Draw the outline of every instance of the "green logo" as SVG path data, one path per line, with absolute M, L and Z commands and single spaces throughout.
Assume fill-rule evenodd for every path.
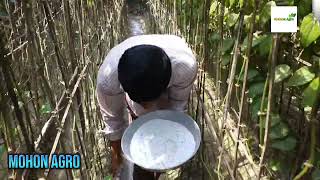
M 290 13 L 287 18 L 277 18 L 277 17 L 273 19 L 276 21 L 293 21 L 296 15 L 296 13 Z

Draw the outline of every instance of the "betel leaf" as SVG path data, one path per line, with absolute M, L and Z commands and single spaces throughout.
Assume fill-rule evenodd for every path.
M 251 103 L 250 108 L 252 119 L 256 120 L 258 118 L 258 114 L 260 111 L 262 99 L 261 97 L 256 97 L 255 99 L 254 97 L 252 104 Z M 266 99 L 264 99 L 264 103 L 263 107 L 264 107 L 263 111 L 265 111 L 267 106 L 268 100 Z
M 308 107 L 313 107 L 314 104 L 316 100 L 318 95 L 320 92 L 320 79 L 319 77 L 314 79 L 313 80 L 304 91 L 302 95 L 303 96 L 302 103 L 304 107 L 310 106 Z
M 280 118 L 279 114 L 273 114 L 272 112 L 270 122 L 270 126 L 273 127 L 281 122 L 281 118 Z M 260 119 L 261 123 L 261 124 L 263 128 L 265 127 L 265 123 L 266 119 L 264 115 L 263 118 Z
M 252 80 L 257 76 L 260 74 L 259 73 L 256 69 L 250 69 L 248 70 L 247 79 L 250 83 L 251 81 Z M 243 73 L 240 75 L 241 76 L 237 78 L 238 80 L 243 81 L 244 75 L 244 73 Z
M 265 83 L 263 82 L 257 82 L 259 83 L 255 83 L 251 85 L 250 84 L 248 96 L 251 98 L 253 98 L 259 95 L 262 95 L 264 90 L 264 87 Z
M 272 143 L 271 147 L 274 147 L 272 148 L 277 149 L 283 151 L 290 151 L 295 149 L 297 141 L 296 140 L 293 136 L 289 136 L 284 139 L 274 140 Z
M 222 56 L 221 65 L 224 66 L 225 66 L 229 64 L 231 59 L 231 55 L 229 54 L 225 54 Z
M 259 53 L 261 56 L 265 56 L 269 54 L 271 48 L 272 42 L 272 37 L 269 33 L 269 35 L 266 35 L 266 37 L 262 39 L 260 43 L 259 44 L 258 49 Z
M 274 82 L 277 83 L 282 81 L 288 77 L 292 72 L 290 68 L 291 67 L 285 64 L 281 64 L 277 66 L 276 65 L 275 72 L 275 77 Z
M 265 4 L 260 14 L 260 24 L 263 25 L 268 22 L 271 18 L 271 6 L 276 6 L 276 3 L 273 1 L 269 1 L 269 2 Z
M 212 43 L 216 42 L 220 40 L 220 35 L 217 33 L 212 33 L 212 34 L 209 38 L 209 42 Z
M 271 139 L 277 139 L 286 137 L 289 133 L 289 128 L 285 123 L 281 122 L 280 123 L 270 129 L 270 131 L 269 135 Z
M 253 48 L 260 44 L 267 36 L 268 35 L 257 35 L 253 37 L 252 44 L 252 48 Z M 247 48 L 248 44 L 248 36 L 246 36 L 242 44 L 242 48 L 245 49 Z
M 290 78 L 287 85 L 290 86 L 300 86 L 305 84 L 311 81 L 315 76 L 315 74 L 309 71 L 309 68 L 305 66 L 302 67 L 298 69 L 298 70 L 294 72 L 293 76 L 291 77 Z
M 230 13 L 227 18 L 226 24 L 227 22 L 228 27 L 231 27 L 235 25 L 239 17 L 239 14 L 234 13 Z
M 225 39 L 223 41 L 223 45 L 222 52 L 224 52 L 224 53 L 229 50 L 230 50 L 234 43 L 234 39 L 230 38 Z
M 304 47 L 307 47 L 313 42 L 320 36 L 320 26 L 318 21 L 314 17 L 312 13 L 308 14 L 310 15 L 305 16 L 301 24 L 300 30 L 301 38 L 301 42 Z

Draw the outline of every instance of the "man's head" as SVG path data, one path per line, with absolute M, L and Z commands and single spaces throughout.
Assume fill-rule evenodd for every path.
M 171 76 L 171 63 L 169 58 L 165 52 L 160 48 L 156 46 L 150 45 L 140 45 L 127 49 L 121 57 L 118 66 L 118 78 L 125 92 L 127 92 L 130 98 L 134 101 L 141 104 L 141 103 L 148 102 L 155 100 L 161 96 L 161 95 L 166 89 L 169 83 Z

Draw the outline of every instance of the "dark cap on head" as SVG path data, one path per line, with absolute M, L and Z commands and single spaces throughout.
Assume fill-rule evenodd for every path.
M 121 57 L 118 66 L 118 78 L 125 92 L 127 92 L 130 98 L 131 99 L 136 102 L 139 103 L 146 101 L 151 101 L 156 99 L 160 97 L 161 93 L 165 91 L 169 83 L 171 76 L 171 63 L 169 58 L 165 52 L 160 48 L 156 46 L 150 45 L 139 45 L 127 49 Z

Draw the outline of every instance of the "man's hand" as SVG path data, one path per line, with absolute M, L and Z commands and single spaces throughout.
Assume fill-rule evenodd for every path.
M 118 141 L 112 141 L 110 142 L 112 151 L 112 162 L 111 160 L 112 166 L 112 173 L 114 178 L 117 174 L 122 163 L 121 150 L 121 140 L 116 140 Z

